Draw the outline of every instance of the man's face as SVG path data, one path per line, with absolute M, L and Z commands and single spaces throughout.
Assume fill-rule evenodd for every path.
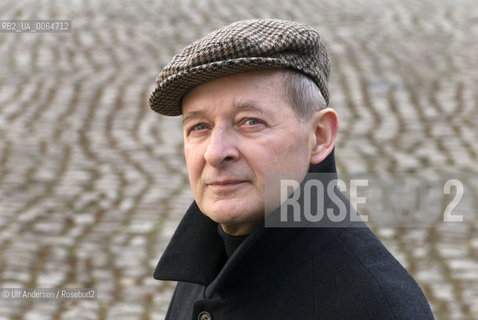
M 301 182 L 306 175 L 311 159 L 311 150 L 315 142 L 314 126 L 299 121 L 290 105 L 283 96 L 283 79 L 280 71 L 254 71 L 220 78 L 197 86 L 186 95 L 183 101 L 183 119 L 184 149 L 189 178 L 194 198 L 202 212 L 213 220 L 222 225 L 225 231 L 231 234 L 245 234 L 251 232 L 264 218 L 264 180 L 267 173 L 285 173 Z

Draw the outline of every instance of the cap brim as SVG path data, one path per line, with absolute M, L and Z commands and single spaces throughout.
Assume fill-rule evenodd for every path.
M 177 73 L 161 81 L 161 84 L 156 87 L 151 94 L 149 101 L 151 109 L 163 115 L 170 116 L 177 116 L 182 114 L 182 110 L 181 105 L 183 97 L 192 89 L 198 85 L 214 79 L 233 74 L 255 70 L 281 68 L 289 68 L 293 67 L 281 59 L 273 58 L 258 57 L 254 58 L 249 57 L 210 63 L 194 67 Z

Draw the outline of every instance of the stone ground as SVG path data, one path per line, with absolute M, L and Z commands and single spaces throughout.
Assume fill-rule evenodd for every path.
M 338 166 L 342 174 L 367 174 L 384 181 L 396 181 L 406 175 L 420 181 L 460 177 L 465 193 L 451 216 L 464 215 L 464 222 L 444 222 L 442 210 L 433 222 L 403 226 L 398 223 L 372 227 L 387 246 L 420 283 L 437 319 L 478 319 L 478 219 L 474 210 L 477 206 L 478 112 L 478 7 L 475 0 L 321 0 L 236 0 L 78 1 L 3 0 L 0 5 L 0 19 L 72 19 L 73 32 L 65 34 L 0 34 L 0 288 L 98 288 L 98 301 L 18 302 L 0 299 L 0 319 L 163 319 L 174 283 L 152 280 L 153 269 L 191 198 L 183 162 L 179 119 L 164 118 L 149 110 L 146 101 L 158 72 L 178 50 L 197 38 L 234 20 L 257 17 L 273 17 L 299 20 L 318 27 L 329 48 L 332 59 L 331 101 L 342 119 L 337 149 Z M 445 185 L 438 184 L 440 193 Z

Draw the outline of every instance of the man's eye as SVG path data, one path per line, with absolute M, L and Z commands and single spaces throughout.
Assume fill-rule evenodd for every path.
M 191 131 L 199 131 L 207 129 L 207 127 L 204 123 L 201 123 L 197 124 L 191 127 Z
M 251 126 L 256 125 L 261 123 L 258 119 L 252 118 L 245 120 L 244 123 L 249 126 Z

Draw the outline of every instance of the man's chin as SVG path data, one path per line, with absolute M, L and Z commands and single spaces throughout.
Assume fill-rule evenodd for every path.
M 250 228 L 251 225 L 256 225 L 264 219 L 263 208 L 257 208 L 257 210 L 251 210 L 251 208 L 246 206 L 238 206 L 237 204 L 229 203 L 215 203 L 215 205 L 211 207 L 201 211 L 212 220 L 222 225 L 227 226 L 234 226 L 241 227 Z

